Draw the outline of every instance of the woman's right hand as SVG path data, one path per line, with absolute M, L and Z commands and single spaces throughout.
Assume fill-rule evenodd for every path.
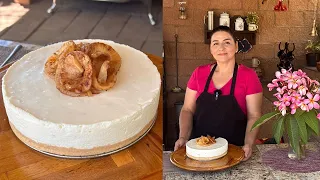
M 178 150 L 179 148 L 185 146 L 188 140 L 186 138 L 182 137 L 180 137 L 175 143 L 174 151 Z

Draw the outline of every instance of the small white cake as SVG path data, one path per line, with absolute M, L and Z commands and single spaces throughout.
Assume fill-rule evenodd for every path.
M 218 138 L 214 140 L 217 141 L 213 144 L 209 144 L 211 145 L 204 146 L 197 144 L 197 139 L 199 139 L 200 138 L 196 138 L 188 141 L 186 145 L 186 155 L 190 158 L 197 160 L 204 161 L 208 160 L 212 160 L 220 158 L 226 155 L 228 151 L 228 142 L 227 140 L 223 138 Z

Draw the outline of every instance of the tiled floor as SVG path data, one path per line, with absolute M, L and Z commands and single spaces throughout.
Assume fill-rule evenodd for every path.
M 140 1 L 135 0 L 125 3 L 115 3 L 86 0 L 57 0 L 57 5 L 54 13 L 50 14 L 46 12 L 51 5 L 51 0 L 32 0 L 30 5 L 26 6 L 22 6 L 13 2 L 13 0 L 0 0 L 0 32 L 0 39 L 42 45 L 50 44 L 56 42 L 74 39 L 102 39 L 111 40 L 120 43 L 126 44 L 144 52 L 162 56 L 163 43 L 162 38 L 162 0 L 153 0 L 152 9 L 152 13 L 156 22 L 155 27 L 150 24 L 147 14 L 147 6 Z

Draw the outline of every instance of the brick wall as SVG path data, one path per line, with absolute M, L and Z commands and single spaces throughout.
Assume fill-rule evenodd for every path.
M 266 0 L 263 5 L 261 0 L 226 0 L 222 1 L 218 0 L 184 0 L 187 4 L 187 14 L 188 18 L 185 20 L 178 19 L 179 9 L 178 0 L 163 0 L 163 28 L 166 68 L 166 88 L 168 92 L 168 123 L 167 125 L 169 133 L 173 131 L 172 124 L 175 123 L 174 108 L 173 102 L 183 99 L 184 95 L 171 93 L 170 91 L 176 84 L 175 41 L 174 34 L 178 33 L 178 44 L 179 78 L 179 84 L 182 88 L 186 89 L 186 84 L 193 70 L 200 65 L 209 63 L 213 60 L 209 50 L 209 45 L 204 44 L 204 32 L 203 17 L 209 9 L 214 9 L 215 16 L 219 16 L 222 12 L 226 12 L 232 16 L 237 15 L 245 16 L 248 11 L 255 11 L 260 15 L 259 29 L 256 35 L 256 44 L 250 52 L 246 53 L 236 54 L 237 63 L 242 63 L 249 66 L 252 57 L 257 57 L 261 62 L 261 67 L 264 71 L 264 80 L 268 81 L 274 77 L 274 73 L 277 69 L 276 65 L 279 61 L 277 55 L 279 42 L 294 42 L 297 48 L 294 52 L 295 58 L 294 62 L 296 67 L 301 67 L 305 65 L 305 46 L 308 40 L 314 39 L 309 35 L 311 31 L 313 19 L 314 1 L 310 0 L 290 0 L 292 1 L 285 0 L 284 4 L 288 7 L 288 11 L 280 12 L 274 11 L 273 8 L 277 2 L 273 0 Z M 320 20 L 319 15 L 320 10 L 318 10 L 318 23 Z M 169 138 L 175 139 L 168 134 Z

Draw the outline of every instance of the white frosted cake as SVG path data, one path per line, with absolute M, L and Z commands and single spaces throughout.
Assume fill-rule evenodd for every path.
M 205 161 L 217 159 L 222 157 L 226 155 L 228 151 L 228 144 L 227 140 L 223 138 L 219 138 L 215 139 L 215 143 L 206 145 L 200 145 L 197 142 L 199 138 L 195 138 L 188 141 L 186 145 L 186 155 L 190 158 L 201 161 Z
M 86 96 L 82 97 L 72 97 L 61 93 L 56 87 L 54 80 L 50 79 L 44 72 L 44 66 L 48 58 L 61 47 L 63 43 L 52 44 L 34 51 L 27 54 L 9 68 L 6 74 L 3 78 L 2 85 L 3 99 L 11 127 L 16 136 L 26 144 L 34 149 L 53 154 L 63 156 L 92 156 L 116 151 L 131 144 L 144 135 L 152 126 L 156 117 L 160 93 L 161 80 L 159 72 L 150 59 L 142 52 L 128 46 L 109 41 L 99 40 L 79 40 L 74 43 L 86 42 L 90 43 L 98 41 L 109 45 L 120 54 L 122 62 L 121 67 L 117 76 L 117 81 L 113 88 L 90 97 Z

